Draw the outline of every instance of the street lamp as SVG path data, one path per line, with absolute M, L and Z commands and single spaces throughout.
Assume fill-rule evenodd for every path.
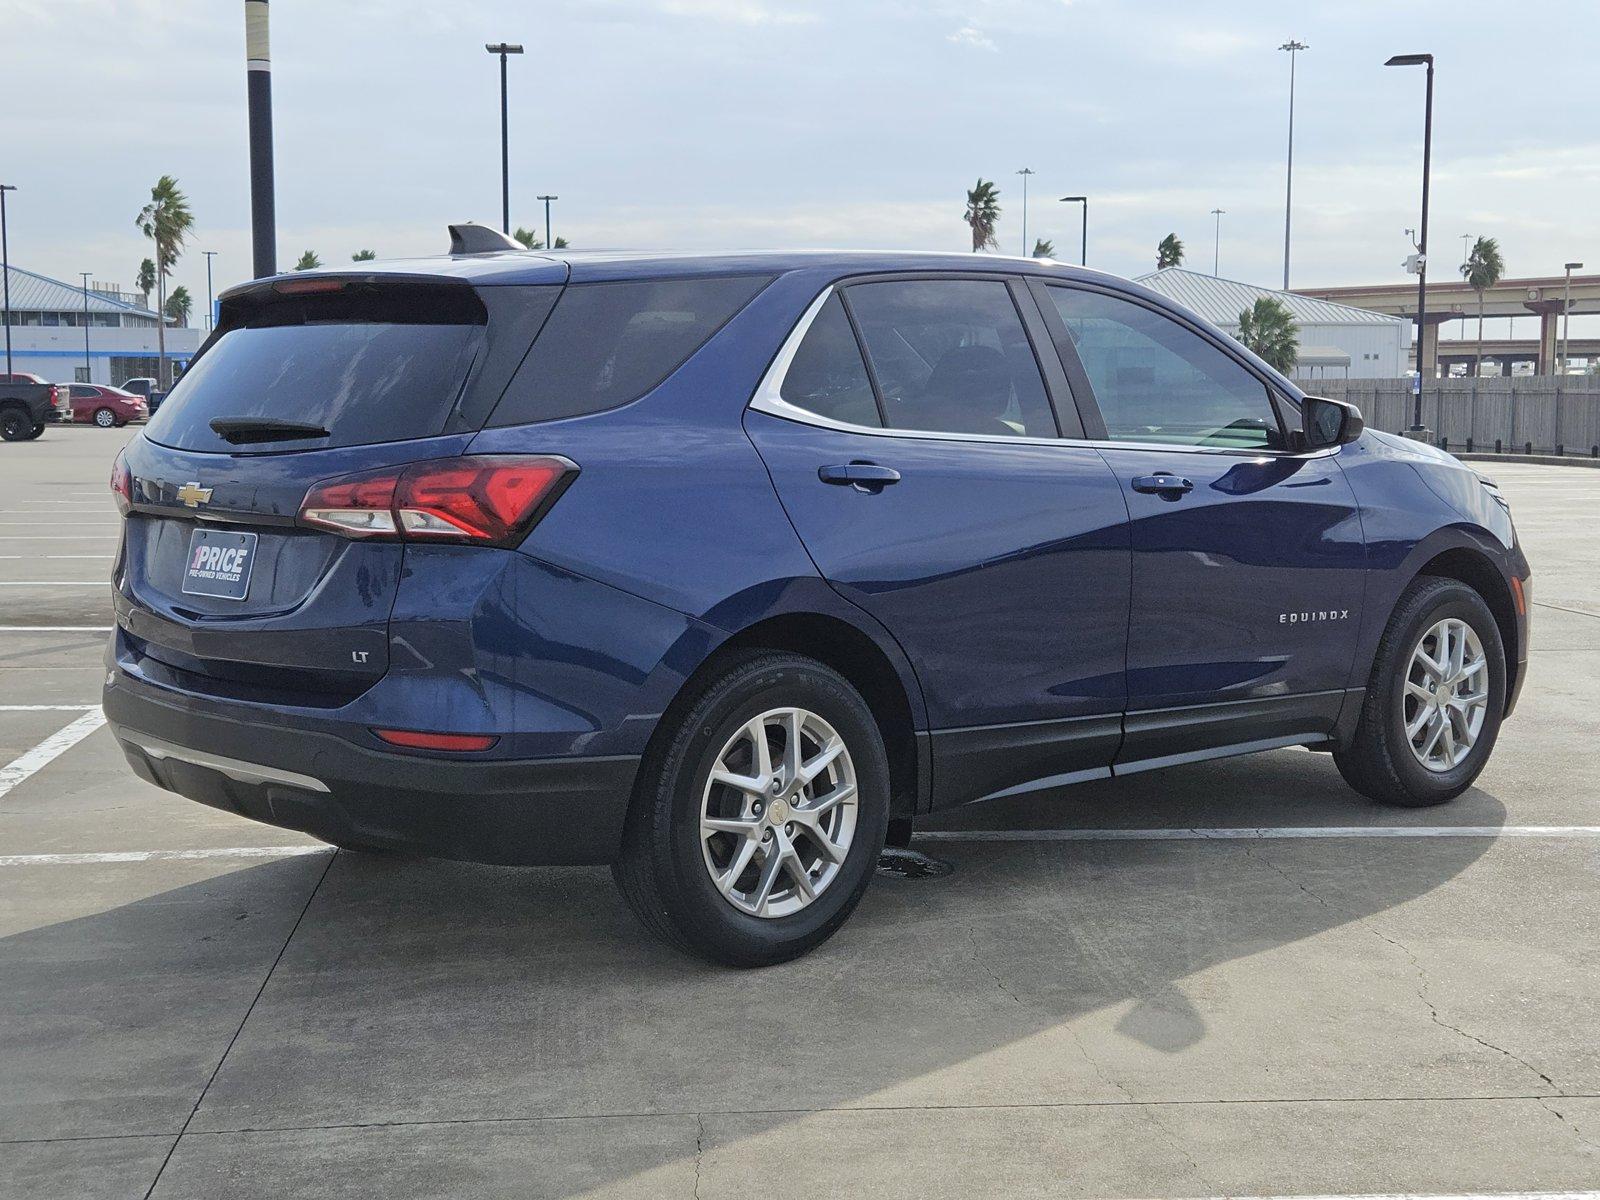
M 0 282 L 0 288 L 3 288 L 3 321 L 5 334 L 6 371 L 9 376 L 12 371 L 11 317 L 9 286 L 9 267 L 5 199 L 5 193 L 16 189 L 14 185 L 0 184 Z
M 1292 189 L 1295 77 L 1296 54 L 1309 48 L 1307 44 L 1292 39 L 1280 46 L 1278 50 L 1289 52 L 1291 57 L 1291 71 L 1289 97 L 1288 151 L 1286 177 L 1285 228 L 1283 288 L 1286 292 L 1289 287 L 1291 214 L 1292 210 Z
M 545 250 L 553 249 L 553 242 L 551 232 L 551 203 L 559 199 L 558 195 L 541 195 L 536 198 L 544 203 L 545 223 Z
M 1022 233 L 1023 257 L 1029 257 L 1029 249 L 1027 239 L 1028 178 L 1036 172 L 1029 168 L 1023 168 L 1016 172 L 1022 179 L 1023 190 L 1022 211 Z
M 212 260 L 218 252 L 212 251 L 202 251 L 206 259 L 207 281 L 207 331 L 214 331 L 214 307 L 212 281 Z
M 1214 243 L 1214 267 L 1213 272 L 1214 278 L 1219 277 L 1220 243 L 1220 217 L 1226 212 L 1219 207 L 1209 211 L 1215 218 Z
M 507 55 L 521 55 L 524 51 L 522 45 L 502 42 L 497 44 L 486 44 L 485 48 L 490 54 L 498 54 L 500 61 L 501 124 L 502 157 L 502 192 L 503 232 L 510 234 L 509 211 L 509 179 L 507 76 Z
M 92 373 L 90 353 L 89 323 L 90 319 L 89 304 L 89 283 L 91 272 L 80 272 L 83 283 L 83 323 L 84 329 L 85 383 L 92 383 Z
M 268 0 L 245 0 L 249 149 L 251 190 L 252 266 L 255 279 L 276 274 L 275 202 Z
M 1563 308 L 1563 319 L 1561 361 L 1561 374 L 1565 375 L 1569 369 L 1568 337 L 1570 322 L 1570 283 L 1572 270 L 1583 270 L 1584 263 L 1580 262 L 1569 262 L 1564 265 L 1565 274 Z
M 1084 196 L 1066 196 L 1060 198 L 1060 202 L 1076 202 L 1082 204 L 1082 227 L 1080 264 L 1086 266 L 1087 224 L 1087 204 L 1088 198 Z
M 1412 432 L 1421 433 L 1424 429 L 1421 416 L 1421 384 L 1427 335 L 1426 314 L 1426 273 L 1429 189 L 1431 150 L 1431 126 L 1434 72 L 1434 58 L 1432 54 L 1393 55 L 1384 65 L 1392 67 L 1426 65 L 1422 199 L 1418 248 L 1418 309 L 1417 374 L 1415 387 Z

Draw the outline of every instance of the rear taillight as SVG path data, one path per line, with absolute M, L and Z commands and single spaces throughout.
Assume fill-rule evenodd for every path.
M 50 402 L 53 407 L 58 408 L 65 408 L 67 404 L 67 395 L 58 387 L 52 386 L 50 394 L 51 398 Z
M 497 546 L 512 545 L 521 538 L 575 477 L 579 468 L 569 460 L 555 456 L 480 456 L 430 461 L 337 478 L 311 487 L 298 514 L 303 523 L 333 530 L 352 537 L 457 542 Z
M 119 451 L 112 469 L 110 484 L 119 513 L 126 515 L 131 507 L 131 475 L 125 461 L 123 452 Z

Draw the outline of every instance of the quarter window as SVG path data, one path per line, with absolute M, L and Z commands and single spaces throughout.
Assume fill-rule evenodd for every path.
M 1052 286 L 1048 289 L 1092 385 L 1111 440 L 1240 449 L 1283 449 L 1283 439 L 1266 384 L 1231 357 L 1182 325 L 1142 305 L 1097 292 Z
M 893 281 L 853 285 L 846 290 L 846 300 L 859 328 L 880 390 L 884 416 L 890 428 L 997 436 L 1057 437 L 1058 432 L 1034 352 L 1005 282 L 955 279 Z
M 802 340 L 783 379 L 780 396 L 786 402 L 826 418 L 855 425 L 879 427 L 882 423 L 860 349 L 838 294 L 834 292 L 824 304 Z

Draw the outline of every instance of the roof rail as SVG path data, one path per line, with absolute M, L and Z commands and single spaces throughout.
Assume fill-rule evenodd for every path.
M 503 233 L 474 222 L 448 225 L 451 240 L 449 254 L 454 255 L 476 254 L 525 249 L 522 245 Z

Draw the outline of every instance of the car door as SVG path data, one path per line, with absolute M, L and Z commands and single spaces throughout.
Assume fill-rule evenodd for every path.
M 1126 511 L 1116 479 L 1093 447 L 1063 440 L 1056 413 L 1074 439 L 1083 434 L 1059 361 L 1049 353 L 1042 368 L 1035 347 L 1049 347 L 1049 334 L 1026 288 L 1007 279 L 947 276 L 869 279 L 830 289 L 817 299 L 784 346 L 746 415 L 746 429 L 765 460 L 783 505 L 822 575 L 843 595 L 879 620 L 901 644 L 919 676 L 929 716 L 935 806 L 1106 774 L 1120 737 L 1127 621 L 1129 556 Z
M 1364 548 L 1358 506 L 1333 449 L 1301 452 L 1283 417 L 1298 412 L 1235 347 L 1143 299 L 1095 286 L 1038 286 L 1070 378 L 1094 398 L 1100 449 L 1123 489 L 1131 519 L 1132 581 L 1127 669 L 1129 700 L 1117 770 L 1160 765 L 1229 749 L 1294 744 L 1329 732 L 1337 720 L 1352 662 L 1362 605 Z

